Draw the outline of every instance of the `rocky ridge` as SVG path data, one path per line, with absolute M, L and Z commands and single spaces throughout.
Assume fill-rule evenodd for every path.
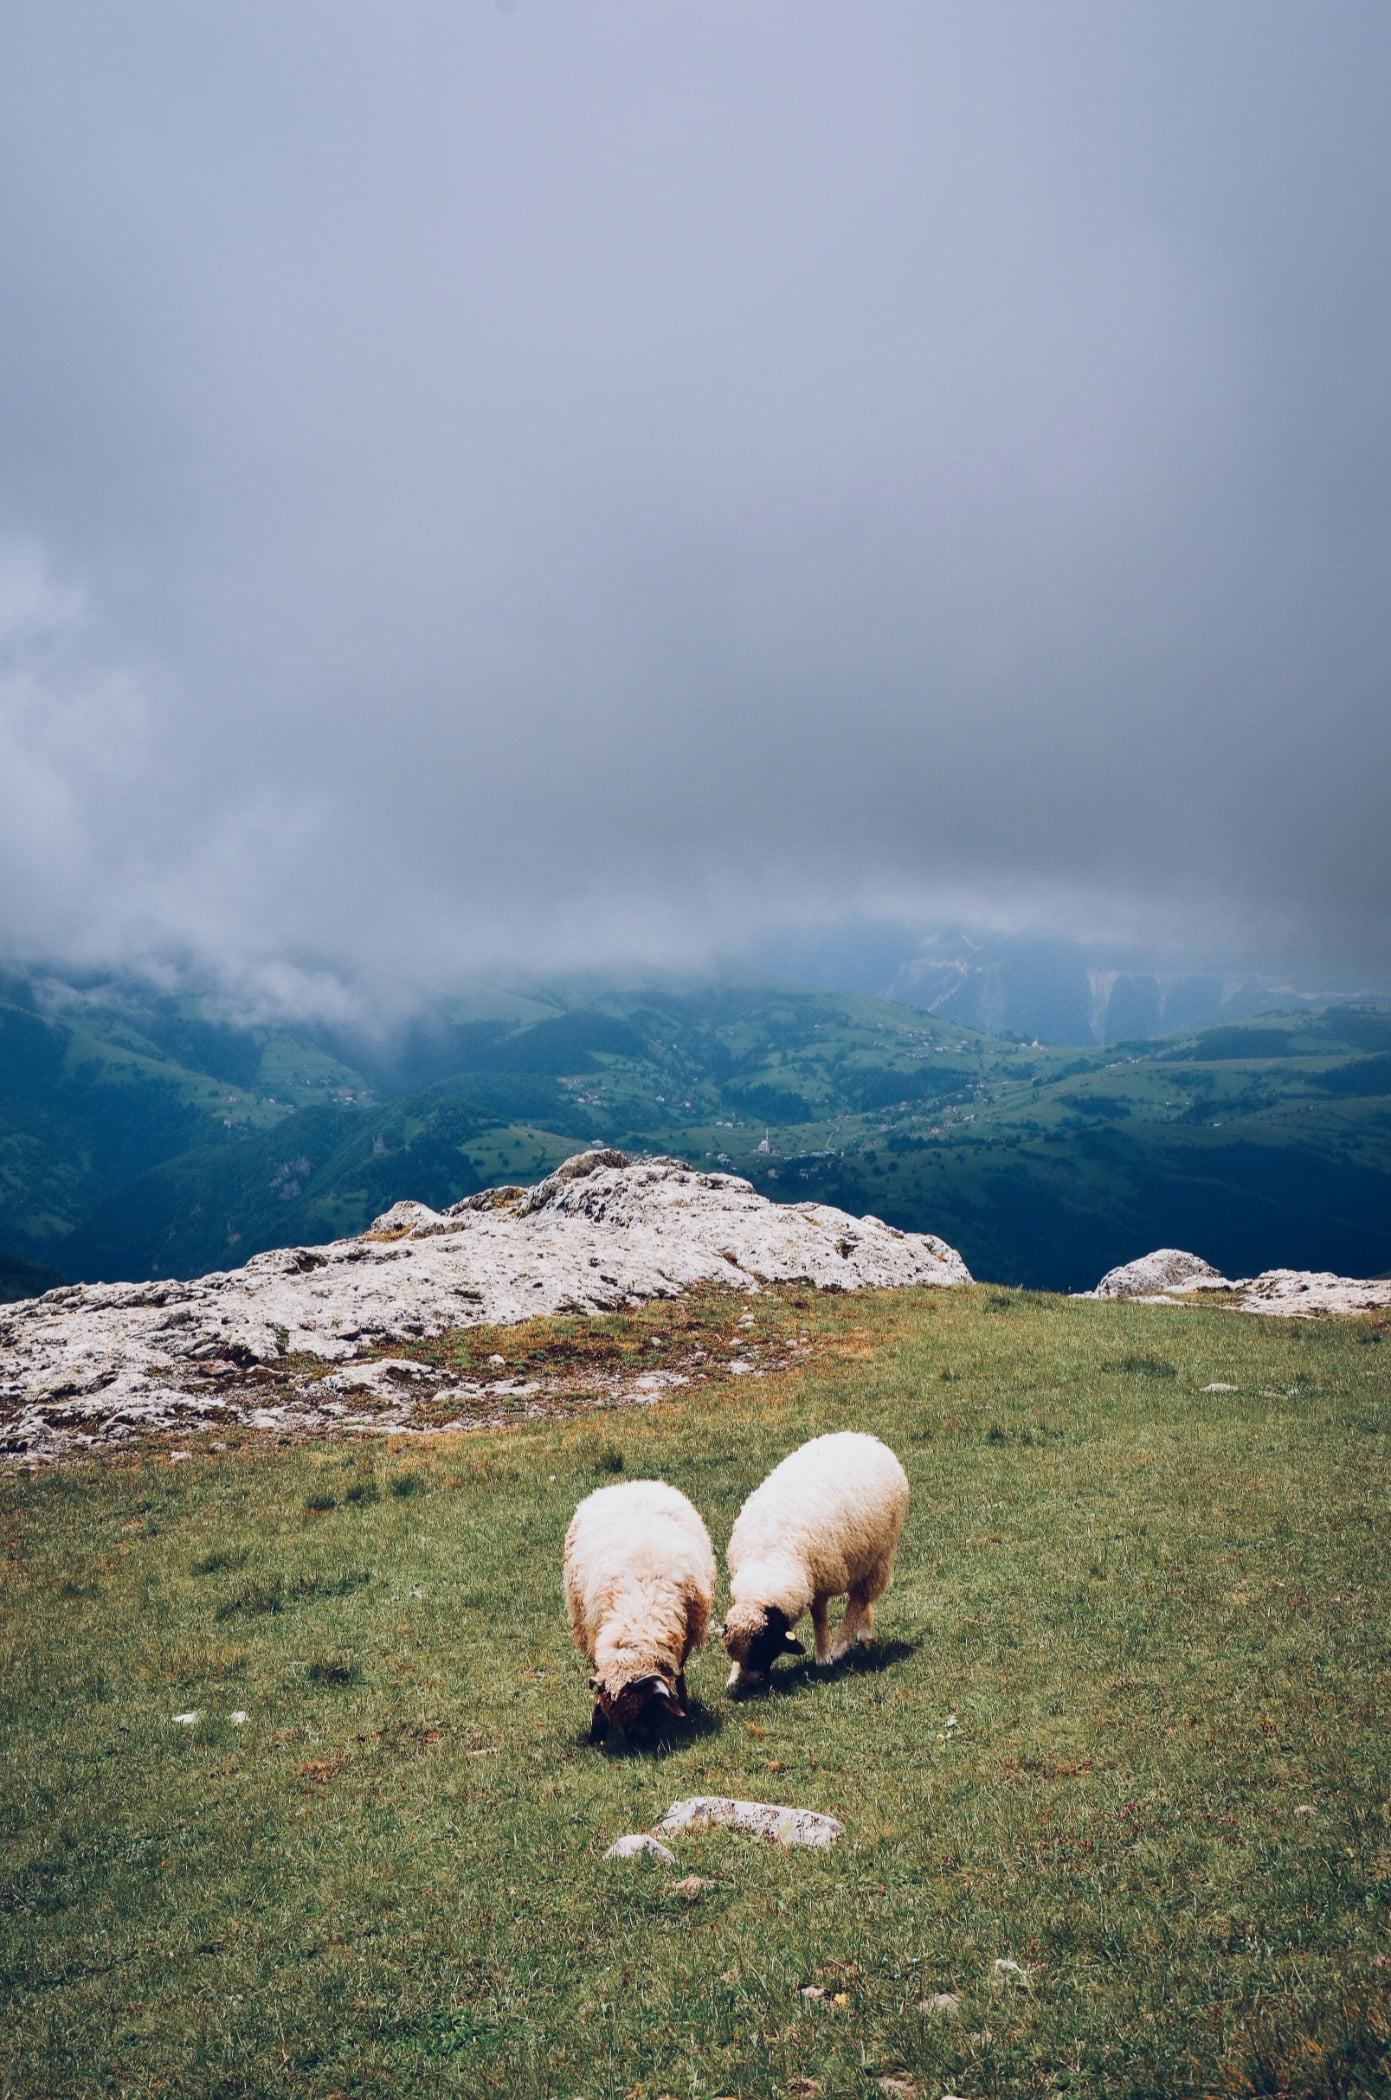
M 967 1266 L 945 1242 L 817 1204 L 774 1205 L 739 1177 L 695 1170 L 679 1160 L 596 1150 L 574 1156 L 536 1187 L 489 1189 L 442 1212 L 400 1201 L 359 1236 L 324 1246 L 276 1249 L 241 1267 L 190 1281 L 68 1286 L 0 1309 L 0 1456 L 42 1461 L 156 1432 L 215 1427 L 409 1429 L 421 1400 L 455 1402 L 470 1424 L 513 1418 L 534 1388 L 513 1379 L 464 1380 L 386 1349 L 473 1325 L 507 1324 L 552 1314 L 613 1312 L 717 1282 L 752 1295 L 780 1281 L 840 1290 L 968 1283 Z M 650 1400 L 681 1377 L 657 1370 L 595 1400 Z

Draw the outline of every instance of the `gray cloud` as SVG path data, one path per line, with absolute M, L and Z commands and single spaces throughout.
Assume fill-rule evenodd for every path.
M 696 10 L 340 0 L 216 10 L 53 2 L 0 30 L 0 942 L 9 953 L 98 960 L 185 953 L 290 1001 L 331 998 L 338 973 L 405 990 L 484 964 L 695 958 L 773 925 L 883 912 L 1241 947 L 1254 958 L 1387 969 L 1391 482 L 1388 19 L 1379 6 L 962 7 L 711 4 Z

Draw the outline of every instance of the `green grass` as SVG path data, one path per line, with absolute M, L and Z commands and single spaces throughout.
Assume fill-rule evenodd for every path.
M 804 1316 L 819 1345 L 807 1372 L 727 1384 L 660 1407 L 394 1449 L 363 1444 L 146 1455 L 0 1483 L 3 1782 L 0 2091 L 4 2094 L 346 2095 L 763 2096 L 942 2095 L 1383 2094 L 1391 2090 L 1391 1864 L 1386 1515 L 1391 1336 L 1365 1321 L 1302 1324 L 980 1290 L 814 1301 Z M 800 1438 L 849 1424 L 884 1434 L 909 1467 L 915 1500 L 876 1655 L 827 1672 L 782 1665 L 769 1695 L 733 1705 L 715 1652 L 693 1665 L 699 1724 L 658 1755 L 587 1750 L 588 1699 L 559 1604 L 559 1546 L 574 1502 L 605 1479 L 662 1473 L 693 1496 L 722 1547 L 742 1496 Z M 847 1835 L 827 1854 L 762 1849 L 719 1834 L 679 1843 L 679 1872 L 601 1858 L 605 1845 L 697 1790 L 790 1802 L 841 1816 Z

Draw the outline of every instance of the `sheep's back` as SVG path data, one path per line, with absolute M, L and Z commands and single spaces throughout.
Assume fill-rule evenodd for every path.
M 597 1490 L 579 1505 L 568 1529 L 563 1553 L 567 1609 L 576 1645 L 590 1655 L 600 1629 L 617 1612 L 630 1610 L 639 1602 L 659 1605 L 692 1596 L 700 1600 L 707 1616 L 715 1592 L 716 1568 L 710 1536 L 697 1510 L 681 1492 L 661 1481 L 638 1481 Z
M 909 1488 L 906 1474 L 893 1452 L 877 1439 L 859 1432 L 839 1432 L 809 1441 L 786 1457 L 748 1498 L 735 1524 L 726 1556 L 733 1579 L 744 1565 L 758 1560 L 795 1558 L 805 1565 L 818 1593 L 838 1595 L 871 1572 L 895 1549 L 908 1510 Z

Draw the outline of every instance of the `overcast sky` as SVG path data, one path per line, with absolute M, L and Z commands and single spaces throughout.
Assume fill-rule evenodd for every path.
M 229 0 L 43 0 L 0 25 L 0 953 L 95 962 L 182 953 L 292 998 L 341 972 L 385 988 L 439 985 L 478 965 L 699 959 L 775 925 L 886 913 L 1230 946 L 1274 966 L 1391 968 L 1391 12 L 1381 0 L 931 5 L 931 0 Z

